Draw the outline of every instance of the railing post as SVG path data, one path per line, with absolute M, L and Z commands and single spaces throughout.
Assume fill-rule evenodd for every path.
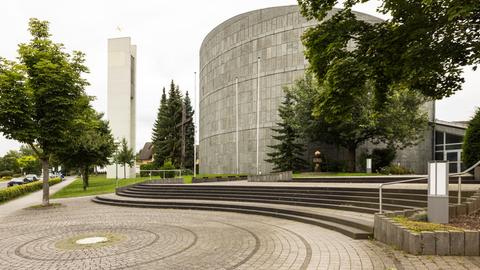
M 152 171 L 149 171 L 150 180 L 152 180 Z
M 461 192 L 462 178 L 460 175 L 458 178 L 458 203 L 459 206 L 461 203 Z
M 381 215 L 383 211 L 382 202 L 382 189 L 383 185 L 381 184 L 379 188 L 379 212 Z

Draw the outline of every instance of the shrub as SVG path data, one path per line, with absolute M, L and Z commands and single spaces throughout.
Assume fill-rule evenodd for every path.
M 346 162 L 341 160 L 329 160 L 325 162 L 323 162 L 320 164 L 322 173 L 323 172 L 345 172 L 348 170 L 348 166 Z
M 0 171 L 0 177 L 10 176 L 10 178 L 13 174 L 13 172 L 8 170 L 3 170 L 5 171 Z
M 480 109 L 477 109 L 475 116 L 471 119 L 468 125 L 465 135 L 462 150 L 463 162 L 467 168 L 473 165 L 480 160 Z
M 18 173 L 17 173 L 12 175 L 14 177 L 20 177 L 23 175 Z
M 396 150 L 394 148 L 388 147 L 386 148 L 378 148 L 373 150 L 371 155 L 372 161 L 372 171 L 379 171 L 383 168 L 389 166 L 395 158 L 396 154 Z
M 390 174 L 394 175 L 413 174 L 413 171 L 409 169 L 399 165 L 389 165 L 391 166 L 384 167 L 379 170 L 379 173 L 384 174 L 390 175 Z
M 160 169 L 163 170 L 173 170 L 177 169 L 175 167 L 170 159 L 166 159 Z M 165 172 L 165 176 L 166 178 L 170 178 L 175 177 L 175 175 L 176 173 L 172 171 L 173 172 Z
M 43 183 L 42 181 L 37 181 L 35 182 L 29 183 L 21 185 L 0 189 L 0 203 L 5 202 L 31 192 L 37 191 L 42 189 Z M 58 183 L 61 182 L 61 178 L 54 178 L 49 180 L 49 185 L 53 185 Z
M 159 168 L 152 162 L 150 163 L 148 163 L 140 165 L 140 171 L 141 169 L 140 176 L 143 177 L 149 176 L 149 172 L 145 172 L 142 170 L 156 170 Z

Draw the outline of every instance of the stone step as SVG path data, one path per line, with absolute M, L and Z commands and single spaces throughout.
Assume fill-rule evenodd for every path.
M 296 200 L 292 199 L 288 200 L 280 198 L 265 198 L 259 197 L 247 198 L 243 197 L 239 198 L 231 196 L 222 197 L 202 196 L 187 196 L 165 195 L 160 194 L 154 195 L 152 194 L 148 195 L 132 194 L 121 192 L 116 193 L 121 196 L 134 198 L 136 197 L 140 198 L 165 199 L 183 199 L 206 200 L 229 201 L 259 202 L 289 205 L 295 205 L 313 207 L 320 207 L 347 210 L 366 213 L 374 213 L 378 211 L 378 203 L 371 203 L 354 201 L 321 199 L 313 200 Z M 392 205 L 384 202 L 383 209 L 393 211 L 407 209 L 421 208 L 422 207 L 417 207 L 398 205 Z
M 335 192 L 370 192 L 378 195 L 378 188 L 361 188 L 357 187 L 355 188 L 333 187 L 312 187 L 286 186 L 257 186 L 241 185 L 237 186 L 233 185 L 175 185 L 149 184 L 139 184 L 134 186 L 137 188 L 146 188 L 154 190 L 157 189 L 164 190 L 168 189 L 179 190 L 181 189 L 186 190 L 222 190 L 241 191 L 239 190 L 250 191 L 255 190 L 259 191 L 264 190 L 278 192 L 301 192 L 301 191 L 309 193 L 330 191 Z M 405 194 L 418 194 L 426 196 L 427 192 L 426 189 L 402 189 L 384 188 L 384 193 L 394 194 L 398 193 Z M 462 194 L 467 195 L 472 195 L 475 191 L 463 191 Z M 450 194 L 456 197 L 457 191 L 451 189 Z
M 378 203 L 378 197 L 357 196 L 343 195 L 345 194 L 335 195 L 328 194 L 284 193 L 279 194 L 271 193 L 245 192 L 241 193 L 233 192 L 208 192 L 204 191 L 196 192 L 182 190 L 178 191 L 173 190 L 163 191 L 155 191 L 143 189 L 126 189 L 128 190 L 123 190 L 118 193 L 120 195 L 126 194 L 144 196 L 166 196 L 193 197 L 191 198 L 200 197 L 221 197 L 241 199 L 242 198 L 258 198 L 294 201 L 316 202 L 320 202 L 327 199 L 335 201 L 353 201 Z M 394 198 L 384 197 L 383 202 L 386 204 L 402 205 L 416 207 L 426 207 L 426 197 L 422 200 L 413 200 L 401 198 Z
M 221 203 L 213 201 L 205 202 L 178 200 L 148 200 L 136 198 L 132 199 L 116 196 L 101 195 L 96 197 L 92 200 L 98 203 L 121 206 L 159 208 L 187 209 L 194 210 L 223 211 L 262 215 L 288 219 L 319 226 L 336 231 L 355 239 L 367 239 L 372 236 L 373 228 L 373 217 L 365 218 L 354 218 L 355 214 L 351 215 L 339 214 L 336 215 L 330 211 L 323 214 L 318 209 L 312 210 L 305 207 L 287 208 L 269 204 L 235 203 L 236 202 Z
M 212 194 L 226 194 L 239 195 L 243 194 L 250 195 L 270 195 L 278 196 L 279 193 L 283 196 L 296 197 L 328 197 L 332 196 L 366 198 L 366 200 L 378 201 L 378 191 L 374 192 L 349 191 L 327 190 L 320 190 L 308 192 L 306 191 L 286 191 L 278 192 L 270 190 L 262 190 L 258 191 L 254 189 L 250 190 L 231 190 L 223 189 L 219 190 L 215 189 L 209 190 L 211 189 L 181 188 L 166 189 L 160 188 L 151 188 L 147 186 L 143 186 L 141 187 L 132 187 L 124 190 L 131 192 L 160 193 L 159 192 L 164 194 L 173 193 L 197 193 Z M 427 201 L 427 194 L 392 193 L 387 190 L 383 194 L 384 200 L 389 199 L 396 200 L 394 199 L 412 201 Z M 462 201 L 473 194 L 472 192 L 462 192 Z M 451 203 L 457 203 L 457 193 L 450 197 Z
M 294 183 L 353 183 L 351 184 L 360 183 L 386 183 L 394 181 L 398 181 L 412 179 L 421 177 L 416 176 L 404 177 L 392 177 L 384 176 L 386 177 L 377 176 L 367 177 L 369 176 L 361 177 L 307 177 L 293 178 L 292 181 L 287 181 Z M 471 176 L 462 177 L 462 183 L 469 184 L 480 184 L 480 180 L 476 180 Z M 451 177 L 449 182 L 452 184 L 458 183 L 458 177 Z M 418 180 L 410 183 L 426 183 L 427 180 Z M 284 181 L 278 181 L 281 182 L 286 182 Z

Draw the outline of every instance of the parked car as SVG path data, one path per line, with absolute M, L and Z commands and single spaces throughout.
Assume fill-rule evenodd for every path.
M 25 175 L 25 177 L 26 181 L 31 182 L 37 181 L 39 180 L 37 176 L 38 175 L 32 174 L 27 174 L 29 175 Z
M 29 183 L 27 182 L 25 177 L 17 177 L 12 179 L 7 183 L 7 187 L 10 187 L 18 185 L 22 185 L 26 183 Z

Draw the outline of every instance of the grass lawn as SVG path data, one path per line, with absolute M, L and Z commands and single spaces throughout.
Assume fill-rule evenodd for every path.
M 449 231 L 447 230 L 456 231 L 463 231 L 463 229 L 461 228 L 456 227 L 442 224 L 433 223 L 420 221 L 413 221 L 408 219 L 408 218 L 402 216 L 398 216 L 393 218 L 394 221 L 406 227 L 408 230 L 416 232 L 429 231 Z
M 92 175 L 89 179 L 89 186 L 85 192 L 83 189 L 83 181 L 79 178 L 75 180 L 70 184 L 50 197 L 53 199 L 60 198 L 76 197 L 102 194 L 111 193 L 115 192 L 116 183 L 115 179 L 106 179 L 105 175 L 97 176 Z M 150 179 L 147 177 L 141 177 L 137 178 L 120 179 L 118 180 L 119 186 L 124 186 L 144 181 Z
M 307 173 L 295 173 L 293 174 L 293 178 L 312 178 L 321 177 L 340 176 L 380 176 L 383 174 L 373 173 L 364 173 L 360 172 L 356 173 L 340 172 L 321 172 L 317 173 L 313 172 L 309 172 Z
M 116 186 L 115 179 L 107 179 L 105 175 L 97 176 L 91 175 L 89 181 L 89 186 L 85 192 L 83 189 L 83 181 L 79 178 L 75 180 L 70 184 L 50 197 L 53 199 L 62 198 L 77 197 L 95 195 L 110 193 L 114 193 Z M 145 181 L 150 179 L 150 177 L 136 177 L 138 178 L 119 179 L 119 187 L 137 183 Z M 235 174 L 197 174 L 197 178 L 199 177 L 203 177 L 230 176 Z M 193 175 L 183 175 L 184 183 L 187 184 L 191 184 Z M 158 179 L 158 177 L 152 177 L 152 179 Z

